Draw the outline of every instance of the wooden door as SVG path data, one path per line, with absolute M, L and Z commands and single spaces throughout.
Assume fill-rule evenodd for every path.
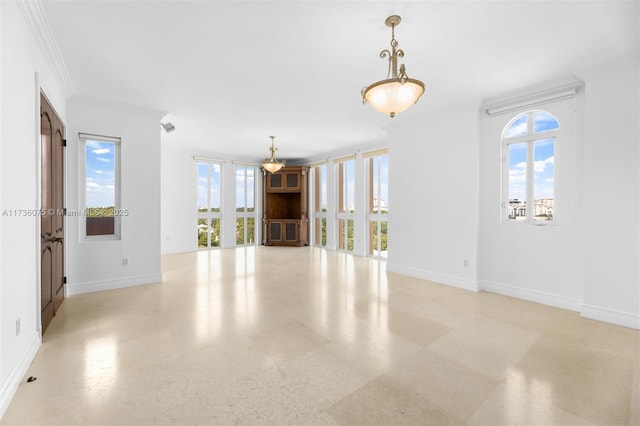
M 61 121 L 44 96 L 41 95 L 41 240 L 41 311 L 42 331 L 44 332 L 59 308 L 64 298 L 64 286 L 65 282 L 64 271 L 64 164 L 65 130 Z

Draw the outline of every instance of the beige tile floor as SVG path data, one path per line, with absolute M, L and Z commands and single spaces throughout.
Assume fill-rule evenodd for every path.
M 531 425 L 639 425 L 639 332 L 582 318 L 576 313 L 488 293 L 474 293 L 386 272 L 384 262 L 313 248 L 252 247 L 163 256 L 163 283 L 68 298 L 44 337 L 43 344 L 26 376 L 37 376 L 35 383 L 23 382 L 0 424 L 131 424 L 209 424 L 304 425 L 327 424 L 404 425 L 408 424 Z

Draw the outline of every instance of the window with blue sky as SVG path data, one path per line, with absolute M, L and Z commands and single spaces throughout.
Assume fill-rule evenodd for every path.
M 313 181 L 313 191 L 314 237 L 314 244 L 325 248 L 327 244 L 327 164 L 322 164 L 313 167 L 312 171 Z
M 85 200 L 85 208 L 102 208 L 111 207 L 115 208 L 116 203 L 115 184 L 116 161 L 115 152 L 115 144 L 111 142 L 87 140 L 85 146 L 86 169 L 85 184 L 86 191 Z
M 204 248 L 219 247 L 221 243 L 221 186 L 222 168 L 220 163 L 203 161 L 198 161 L 197 166 L 197 232 L 198 248 Z
M 389 158 L 385 149 L 384 153 L 379 153 L 369 156 L 367 164 L 368 182 L 369 193 L 368 200 L 369 207 L 368 222 L 369 222 L 368 255 L 378 257 L 387 258 L 388 233 L 389 193 L 388 189 L 389 175 Z
M 338 197 L 338 218 L 337 222 L 338 234 L 337 245 L 338 249 L 351 252 L 354 250 L 355 234 L 354 220 L 355 204 L 355 158 L 340 160 L 336 165 Z
M 83 237 L 97 238 L 119 238 L 120 222 L 119 216 L 124 213 L 120 206 L 120 181 L 119 176 L 120 164 L 120 138 L 93 135 L 80 133 L 79 137 L 80 141 L 79 147 L 80 153 L 84 159 L 84 165 L 81 169 L 84 175 L 79 178 L 83 186 L 80 199 L 80 205 L 84 219 L 84 228 Z
M 504 195 L 503 206 L 504 218 L 509 221 L 553 221 L 555 216 L 555 162 L 556 138 L 560 123 L 552 115 L 544 111 L 530 111 L 514 117 L 506 127 L 503 133 L 503 141 L 504 147 L 503 162 L 505 166 Z
M 255 180 L 256 170 L 255 166 L 236 165 L 236 245 L 246 245 L 255 244 Z

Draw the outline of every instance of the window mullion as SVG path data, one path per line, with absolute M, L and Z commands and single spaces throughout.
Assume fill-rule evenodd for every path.
M 527 196 L 526 211 L 526 220 L 530 222 L 533 221 L 533 216 L 534 202 L 533 198 L 534 194 L 533 186 L 534 188 L 534 170 L 535 164 L 534 157 L 534 140 L 527 141 L 527 163 L 526 180 L 527 184 L 526 191 Z
M 211 248 L 211 244 L 212 230 L 213 230 L 211 216 L 212 216 L 211 211 L 211 164 L 207 163 L 207 212 L 206 216 L 207 228 L 207 248 Z

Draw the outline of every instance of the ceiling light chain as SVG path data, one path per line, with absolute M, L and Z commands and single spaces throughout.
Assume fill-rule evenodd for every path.
M 385 49 L 380 52 L 380 57 L 383 59 L 389 57 L 388 62 L 388 69 L 387 78 L 398 78 L 398 74 L 397 59 L 404 57 L 404 52 L 402 49 L 398 49 L 398 43 L 395 37 L 395 26 L 398 24 L 395 21 L 391 22 L 392 34 L 392 38 L 390 44 L 393 50 Z M 401 66 L 401 73 L 404 73 L 405 77 L 406 79 L 406 74 L 404 71 L 404 63 Z

